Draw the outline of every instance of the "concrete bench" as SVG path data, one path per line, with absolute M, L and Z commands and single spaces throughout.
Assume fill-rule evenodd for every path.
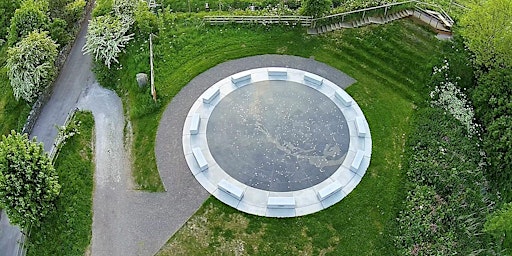
M 322 78 L 319 76 L 312 74 L 305 74 L 304 76 L 304 80 L 305 84 L 307 84 L 312 85 L 318 87 L 322 85 L 323 83 L 323 78 Z
M 357 172 L 362 162 L 364 156 L 364 152 L 360 150 L 358 150 L 350 167 L 350 170 L 354 172 Z
M 365 137 L 367 132 L 365 127 L 364 120 L 362 117 L 356 117 L 355 122 L 356 120 L 356 126 L 359 138 L 360 137 Z
M 194 148 L 192 149 L 193 155 L 201 171 L 208 169 L 208 164 L 200 148 Z
M 207 104 L 210 104 L 220 93 L 220 89 L 218 88 L 210 90 L 208 90 L 203 96 L 203 102 Z
M 287 209 L 295 208 L 296 203 L 295 202 L 295 198 L 293 197 L 269 197 L 267 202 L 267 206 L 268 208 Z
M 345 91 L 341 90 L 336 90 L 335 94 L 335 98 L 337 98 L 343 105 L 348 107 L 348 106 L 352 105 L 353 101 L 352 99 Z
M 288 75 L 287 69 L 285 68 L 268 68 L 268 74 L 269 78 L 286 79 Z
M 320 201 L 324 200 L 325 199 L 334 194 L 342 189 L 342 184 L 337 181 L 336 181 L 321 189 L 317 192 L 317 196 Z
M 231 75 L 231 80 L 234 85 L 239 86 L 243 85 L 250 82 L 251 78 L 251 74 L 237 74 L 232 76 Z
M 200 115 L 198 113 L 194 113 L 191 119 L 190 128 L 190 132 L 193 136 L 194 135 L 198 134 L 199 130 L 200 122 Z
M 222 179 L 218 184 L 218 188 L 231 196 L 239 200 L 240 200 L 243 198 L 244 192 L 242 189 L 228 181 L 224 179 Z

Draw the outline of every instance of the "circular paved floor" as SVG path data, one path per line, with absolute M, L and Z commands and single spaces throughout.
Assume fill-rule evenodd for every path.
M 218 165 L 229 175 L 238 181 L 251 187 L 268 191 L 283 192 L 300 190 L 316 185 L 331 176 L 343 162 L 347 153 L 350 139 L 347 123 L 340 109 L 326 96 L 314 89 L 300 83 L 276 80 L 252 83 L 239 88 L 224 97 L 214 108 L 207 124 L 207 141 L 210 152 Z
M 369 127 L 359 106 L 347 93 L 329 80 L 312 73 L 297 69 L 272 67 L 247 70 L 222 79 L 203 92 L 191 107 L 183 126 L 182 140 L 185 159 L 192 173 L 202 186 L 221 201 L 244 212 L 269 217 L 290 217 L 308 214 L 324 209 L 339 201 L 355 188 L 365 173 L 370 161 L 371 153 L 371 139 Z M 329 157 L 332 161 L 339 154 L 343 159 L 340 164 L 333 164 L 334 170 L 328 175 L 317 174 L 323 169 L 310 167 L 327 162 L 317 159 Z M 313 129 L 318 132 L 308 132 L 313 137 L 314 145 L 303 139 L 300 143 L 293 136 L 305 136 L 307 129 Z M 292 151 L 310 150 L 309 154 L 295 154 L 295 159 L 282 160 L 293 156 Z M 306 163 L 297 165 L 297 155 L 310 158 Z M 273 85 L 268 82 L 280 84 L 283 80 L 288 81 L 279 88 L 270 89 Z M 347 132 L 343 125 L 348 129 L 349 139 L 342 140 L 340 135 Z M 315 148 L 324 145 L 322 154 L 314 154 Z M 236 172 L 249 174 L 249 177 L 236 178 Z M 254 179 L 259 170 L 259 174 L 269 174 L 266 178 Z M 302 178 L 295 180 L 288 174 L 302 174 Z M 272 154 L 272 159 L 266 160 L 262 153 Z M 272 166 L 271 170 L 258 167 L 262 162 L 264 167 Z M 273 104 L 264 106 L 257 106 L 266 101 Z M 227 156 L 228 160 L 223 162 L 217 158 Z M 252 186 L 257 182 L 262 182 L 262 187 Z M 251 112 L 262 112 L 262 114 L 246 115 Z M 314 182 L 306 177 L 314 177 L 319 179 Z M 315 121 L 320 121 L 324 123 L 315 127 Z M 327 144 L 335 146 L 330 150 Z M 247 166 L 248 162 L 257 166 Z M 295 181 L 305 181 L 290 185 Z M 245 172 L 242 167 L 250 169 Z M 265 186 L 273 187 L 268 190 Z

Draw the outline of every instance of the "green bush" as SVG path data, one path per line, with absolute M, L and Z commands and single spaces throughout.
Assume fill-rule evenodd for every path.
M 84 15 L 85 11 L 86 1 L 84 0 L 76 0 L 74 1 L 69 3 L 65 6 L 66 20 L 69 25 L 71 25 L 75 23 L 80 20 L 80 18 Z
M 16 10 L 10 24 L 8 42 L 10 46 L 14 45 L 31 32 L 36 31 L 41 31 L 48 30 L 49 19 L 46 13 L 48 9 L 48 3 L 44 1 L 27 0 L 22 4 L 20 8 Z
M 51 23 L 49 27 L 50 35 L 52 39 L 56 41 L 58 45 L 63 46 L 67 44 L 70 41 L 71 37 L 68 31 L 67 30 L 68 24 L 65 20 L 58 18 L 54 18 Z
M 18 9 L 21 3 L 21 0 L 2 0 L 4 1 L 0 1 L 0 39 L 5 39 L 8 33 L 8 29 L 10 25 L 11 19 L 13 16 L 16 9 Z
M 482 234 L 483 226 L 487 214 L 492 210 L 483 169 L 484 164 L 482 157 L 478 138 L 468 136 L 466 128 L 443 110 L 439 108 L 426 108 L 418 112 L 412 124 L 413 129 L 407 143 L 406 160 L 408 185 L 413 188 L 408 195 L 398 219 L 399 233 L 395 241 L 401 252 L 405 255 L 411 254 L 430 255 L 438 251 L 443 255 L 453 254 L 468 255 L 481 250 L 490 252 L 494 250 L 493 246 L 488 235 Z
M 478 80 L 478 84 L 471 95 L 475 105 L 475 110 L 477 118 L 481 120 L 484 130 L 484 148 L 489 158 L 490 165 L 487 169 L 489 177 L 497 191 L 501 192 L 505 199 L 505 202 L 509 202 L 512 198 L 512 144 L 509 142 L 512 141 L 512 105 L 512 70 L 508 69 L 492 69 L 488 73 L 484 73 Z

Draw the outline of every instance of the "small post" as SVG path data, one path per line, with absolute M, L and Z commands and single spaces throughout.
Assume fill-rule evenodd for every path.
M 153 58 L 153 53 L 152 36 L 153 34 L 151 33 L 149 37 L 150 49 L 150 64 L 151 76 L 150 78 L 151 92 L 153 99 L 155 102 L 155 104 L 157 99 L 156 90 L 154 84 L 154 77 Z

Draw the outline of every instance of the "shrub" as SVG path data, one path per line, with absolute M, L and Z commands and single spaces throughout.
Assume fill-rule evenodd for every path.
M 308 16 L 319 17 L 329 12 L 330 9 L 332 4 L 331 0 L 304 0 L 303 2 L 302 0 L 301 14 Z
M 66 20 L 69 25 L 76 23 L 83 16 L 85 12 L 86 1 L 84 0 L 76 0 L 72 2 L 71 2 L 65 6 L 65 10 L 67 18 Z
M 22 135 L 12 131 L 9 136 L 3 135 L 0 144 L 0 204 L 6 211 L 12 224 L 18 225 L 22 228 L 28 228 L 31 226 L 39 226 L 41 219 L 47 215 L 54 207 L 54 202 L 59 194 L 60 188 L 56 172 L 42 145 L 34 140 L 29 140 L 26 134 Z
M 36 31 L 41 31 L 48 30 L 49 19 L 46 14 L 48 10 L 48 3 L 44 1 L 27 0 L 22 3 L 20 8 L 16 10 L 13 17 L 11 21 L 9 32 L 8 43 L 10 46 L 14 45 L 31 32 Z
M 8 28 L 10 27 L 11 18 L 12 18 L 14 14 L 16 9 L 18 9 L 22 1 L 18 0 L 6 0 L 4 1 L 0 1 L 0 40 L 2 40 L 6 38 L 8 32 Z
M 52 39 L 53 39 L 60 45 L 66 45 L 69 41 L 71 39 L 69 34 L 67 30 L 68 25 L 66 21 L 62 19 L 58 18 L 54 18 L 52 22 L 49 27 L 50 34 Z
M 490 165 L 488 169 L 489 176 L 495 186 L 504 196 L 507 201 L 512 199 L 512 161 L 512 145 L 510 142 L 512 138 L 512 119 L 510 118 L 512 115 L 512 70 L 508 69 L 493 69 L 482 75 L 478 80 L 478 85 L 473 91 L 472 96 L 475 106 L 476 115 L 481 121 L 484 128 L 484 148 L 489 158 Z
M 55 61 L 58 54 L 57 48 L 57 44 L 49 37 L 48 32 L 43 32 L 39 33 L 34 31 L 24 38 L 14 47 L 9 48 L 8 53 L 8 57 L 6 65 L 8 68 L 8 74 L 16 99 L 22 98 L 28 102 L 33 102 L 52 80 L 56 72 Z
M 133 38 L 133 34 L 125 35 L 130 28 L 130 25 L 124 22 L 118 17 L 115 17 L 108 15 L 93 18 L 89 25 L 87 36 L 86 35 L 87 40 L 82 50 L 86 54 L 93 54 L 95 60 L 103 62 L 109 69 L 112 63 L 118 63 L 118 56 L 123 50 L 131 39 Z
M 137 36 L 145 38 L 149 36 L 150 33 L 156 33 L 158 29 L 158 20 L 156 15 L 149 10 L 147 3 L 140 1 L 137 6 L 134 12 L 134 16 L 136 32 Z
M 467 129 L 442 109 L 435 107 L 423 109 L 418 112 L 412 125 L 413 129 L 407 143 L 407 152 L 406 161 L 408 186 L 413 188 L 405 201 L 403 209 L 398 217 L 399 234 L 395 240 L 397 245 L 404 255 L 409 254 L 420 254 L 429 255 L 438 251 L 443 255 L 455 254 L 468 255 L 481 250 L 493 251 L 492 245 L 489 241 L 490 237 L 481 233 L 486 215 L 492 209 L 483 172 L 484 163 L 482 157 L 477 138 L 467 136 Z

